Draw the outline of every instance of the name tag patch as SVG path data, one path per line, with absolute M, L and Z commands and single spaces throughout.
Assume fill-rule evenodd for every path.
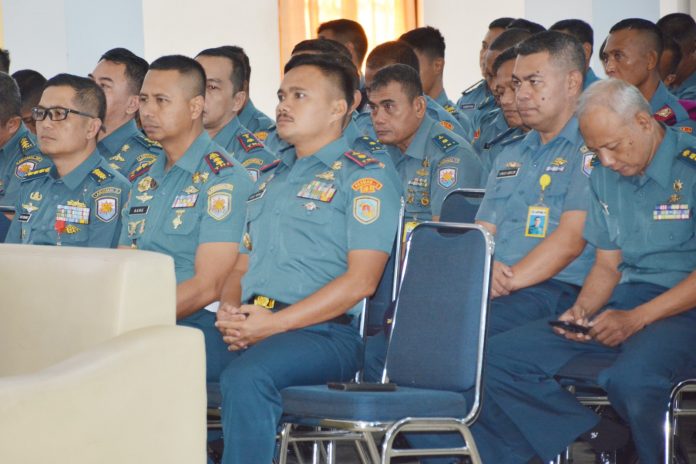
M 149 210 L 149 206 L 135 206 L 130 208 L 129 213 L 131 215 L 136 215 L 147 214 L 148 210 Z
M 512 168 L 507 168 L 499 170 L 496 175 L 496 178 L 504 178 L 513 177 L 517 176 L 519 171 L 519 167 L 516 167 Z

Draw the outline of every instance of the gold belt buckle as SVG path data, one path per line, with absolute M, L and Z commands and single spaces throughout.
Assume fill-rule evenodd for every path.
M 275 305 L 275 300 L 267 297 L 259 295 L 254 298 L 253 304 L 256 305 L 261 306 L 267 309 L 273 309 Z

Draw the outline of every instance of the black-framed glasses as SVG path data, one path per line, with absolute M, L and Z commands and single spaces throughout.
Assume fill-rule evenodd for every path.
M 51 121 L 58 121 L 65 120 L 68 116 L 71 113 L 82 116 L 92 118 L 96 118 L 96 116 L 76 110 L 58 106 L 46 108 L 40 107 L 32 107 L 32 118 L 36 121 L 43 121 L 48 116 Z

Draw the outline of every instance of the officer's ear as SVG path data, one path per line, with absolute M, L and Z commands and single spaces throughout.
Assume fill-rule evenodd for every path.
M 583 83 L 583 74 L 577 70 L 573 70 L 569 72 L 567 80 L 568 90 L 571 95 L 580 95 L 582 91 Z
M 21 117 L 19 116 L 12 116 L 4 123 L 4 127 L 5 131 L 11 134 L 12 134 L 16 133 L 20 126 L 21 121 Z
M 437 74 L 442 74 L 444 70 L 445 61 L 444 57 L 437 57 L 432 60 L 433 66 Z
M 584 52 L 586 63 L 586 67 L 589 67 L 590 59 L 591 61 L 592 50 L 592 46 L 589 42 L 585 42 L 582 46 Z
M 647 69 L 651 71 L 657 67 L 659 62 L 659 56 L 656 50 L 649 50 L 647 53 Z
M 427 103 L 425 97 L 422 95 L 420 95 L 415 98 L 413 102 L 413 106 L 415 110 L 416 115 L 418 119 L 422 119 L 425 115 L 427 107 Z
M 652 115 L 644 111 L 640 111 L 634 116 L 634 120 L 642 131 L 647 133 L 651 131 L 654 120 Z
M 240 90 L 235 93 L 232 99 L 232 109 L 235 113 L 239 113 L 242 109 L 246 100 L 246 91 Z
M 197 95 L 189 100 L 189 107 L 191 115 L 191 120 L 195 120 L 201 117 L 204 108 L 204 104 L 205 100 L 203 95 Z
M 102 127 L 103 123 L 100 118 L 89 118 L 88 125 L 86 137 L 87 140 L 96 139 Z
M 360 90 L 355 90 L 354 93 L 353 104 L 351 108 L 351 113 L 357 109 L 361 103 L 363 98 L 362 93 Z
M 347 102 L 345 98 L 338 98 L 332 101 L 330 115 L 342 124 L 345 117 L 349 112 L 349 108 Z
M 128 97 L 128 98 L 126 106 L 126 114 L 130 116 L 136 114 L 139 109 L 140 101 L 139 95 L 132 95 Z

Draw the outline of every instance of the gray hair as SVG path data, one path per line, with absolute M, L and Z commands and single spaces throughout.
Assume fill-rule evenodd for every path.
M 650 106 L 638 89 L 634 86 L 622 80 L 614 78 L 610 78 L 597 81 L 582 93 L 577 106 L 576 114 L 579 119 L 586 113 L 589 108 L 598 107 L 610 110 L 626 118 L 630 118 L 641 112 L 652 114 Z

